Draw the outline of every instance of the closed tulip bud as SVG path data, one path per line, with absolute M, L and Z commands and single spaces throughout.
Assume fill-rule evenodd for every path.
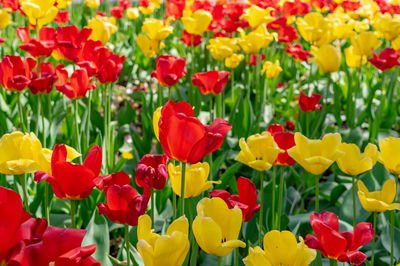
M 361 56 L 365 56 L 367 57 L 371 55 L 374 49 L 378 48 L 381 44 L 381 42 L 378 38 L 376 33 L 374 32 L 363 32 L 358 35 L 352 38 L 351 39 L 351 43 L 354 48 L 354 53 L 355 53 Z
M 382 163 L 386 169 L 387 170 L 393 174 L 398 175 L 400 175 L 400 153 L 398 152 L 400 148 L 400 138 L 391 137 L 387 137 L 387 138 L 382 139 L 379 143 L 380 154 L 378 159 L 380 163 Z
M 331 134 L 333 133 L 326 134 L 321 140 L 317 139 L 309 139 L 301 134 L 298 131 L 295 135 L 295 140 L 296 146 L 288 150 L 288 154 L 307 171 L 314 175 L 320 175 L 326 171 L 341 155 L 342 157 L 344 153 L 338 149 L 341 142 L 341 135 L 337 133 Z
M 264 62 L 261 72 L 261 73 L 265 73 L 267 79 L 277 78 L 282 70 L 278 60 L 276 60 L 275 63 L 268 61 Z
M 294 234 L 289 231 L 281 231 L 273 230 L 264 235 L 263 241 L 263 250 L 258 245 L 254 248 L 249 248 L 249 255 L 242 260 L 246 266 L 273 265 L 287 265 L 308 266 L 316 257 L 316 251 L 307 247 L 304 242 L 303 238 L 299 237 L 300 242 L 298 244 Z
M 169 36 L 173 31 L 173 27 L 169 26 L 168 24 L 164 26 L 164 22 L 161 20 L 150 18 L 146 18 L 141 29 L 143 33 L 149 34 L 148 35 L 151 40 L 159 40 L 159 41 L 163 40 Z
M 247 245 L 238 239 L 242 223 L 242 211 L 236 206 L 230 210 L 223 199 L 217 197 L 212 199 L 204 198 L 197 204 L 197 216 L 193 222 L 193 233 L 200 248 L 207 253 L 218 256 L 227 256 L 234 249 L 239 247 L 243 248 Z
M 139 9 L 138 8 L 134 8 L 130 7 L 126 10 L 126 14 L 127 18 L 132 19 L 130 20 L 135 20 L 140 16 L 139 11 Z
M 152 228 L 152 223 L 151 218 L 147 215 L 142 215 L 139 219 L 137 230 L 137 239 L 138 237 L 137 249 L 146 265 L 179 266 L 183 264 L 190 247 L 188 236 L 189 224 L 186 217 L 182 216 L 171 223 L 168 228 L 165 235 L 156 234 Z
M 233 54 L 229 57 L 225 58 L 225 66 L 233 69 L 237 67 L 244 58 L 244 55 L 242 54 Z
M 318 48 L 314 47 L 312 48 L 311 53 L 313 54 L 314 58 L 311 59 L 311 61 L 317 64 L 320 70 L 324 73 L 329 73 L 338 71 L 340 66 L 341 57 L 341 53 L 339 49 L 338 48 L 328 44 L 329 45 L 324 45 Z
M 220 184 L 222 181 L 207 181 L 210 172 L 210 168 L 208 163 L 204 162 L 205 163 L 197 163 L 190 166 L 186 168 L 185 191 L 185 198 L 190 198 L 195 197 L 199 195 L 204 191 L 210 189 L 213 184 Z M 176 195 L 181 196 L 181 180 L 182 166 L 174 166 L 171 162 L 168 166 L 168 172 L 170 176 L 171 187 Z
M 360 150 L 357 145 L 353 144 L 343 143 L 337 148 L 345 154 L 336 160 L 337 163 L 341 171 L 351 176 L 356 176 L 361 174 L 367 171 L 372 169 L 376 162 L 378 157 L 378 150 L 376 146 L 372 144 L 368 144 L 365 149 L 363 154 L 360 153 Z
M 364 209 L 369 212 L 384 212 L 390 210 L 396 210 L 394 209 L 400 210 L 400 203 L 392 203 L 395 199 L 396 193 L 396 183 L 393 179 L 389 179 L 385 181 L 382 187 L 382 190 L 373 192 L 369 192 L 367 188 L 364 183 L 360 179 L 357 183 L 358 187 L 358 195 L 361 203 Z
M 186 31 L 191 34 L 200 35 L 204 33 L 208 28 L 212 20 L 212 16 L 211 13 L 205 10 L 199 9 L 190 16 L 188 16 L 182 17 L 182 22 Z
M 115 18 L 111 18 L 99 16 L 95 16 L 95 17 L 89 20 L 88 22 L 88 26 L 87 27 L 93 31 L 89 37 L 89 40 L 100 41 L 101 41 L 103 45 L 107 43 L 109 40 L 112 34 L 114 34 L 118 29 L 115 24 Z

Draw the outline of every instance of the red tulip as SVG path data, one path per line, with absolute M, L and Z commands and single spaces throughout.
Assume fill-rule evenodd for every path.
M 189 33 L 185 30 L 183 30 L 182 38 L 180 40 L 185 44 L 190 47 L 193 45 L 194 48 L 200 44 L 201 44 L 201 35 L 193 35 Z
M 285 129 L 288 131 L 295 131 L 295 125 L 292 121 L 288 120 L 285 124 Z
M 115 6 L 111 8 L 110 9 L 111 16 L 112 16 L 117 19 L 121 19 L 123 16 L 124 8 L 120 6 Z
M 275 20 L 267 24 L 267 29 L 275 30 L 276 31 L 283 27 L 287 25 L 287 20 L 286 16 L 282 16 L 275 19 Z
M 170 18 L 174 20 L 176 20 L 182 17 L 183 16 L 183 12 L 185 8 L 186 4 L 186 1 L 184 0 L 166 0 L 166 4 L 165 2 L 166 8 L 166 12 L 165 14 L 166 18 Z
M 20 9 L 20 5 L 19 0 L 1 0 L 1 4 L 2 8 L 7 8 L 11 9 L 12 12 L 15 12 Z
M 225 7 L 223 11 L 224 13 L 224 15 L 228 16 L 231 20 L 236 21 L 238 21 L 243 14 L 243 12 L 245 8 L 245 4 L 241 2 L 230 2 L 225 4 Z
M 150 187 L 158 190 L 162 190 L 165 186 L 168 178 L 167 165 L 168 160 L 169 160 L 168 156 L 164 155 L 153 155 L 147 154 L 142 157 L 138 163 L 135 174 L 135 180 L 136 184 L 140 187 Z
M 339 232 L 339 222 L 338 218 L 334 213 L 325 211 L 318 214 L 315 213 L 310 215 L 310 222 L 316 236 L 316 237 L 310 234 L 306 236 L 305 241 L 306 245 L 310 248 L 319 250 L 323 256 L 343 262 L 349 261 L 350 264 L 359 265 L 365 261 L 367 255 L 357 250 L 357 249 L 373 240 L 374 232 L 372 224 L 363 222 L 356 225 L 353 232 Z
M 287 53 L 291 56 L 297 61 L 305 61 L 308 59 L 311 54 L 309 51 L 304 50 L 301 44 L 290 45 L 290 43 L 285 50 L 286 54 Z
M 264 54 L 259 55 L 253 54 L 251 54 L 249 59 L 248 64 L 250 64 L 254 66 L 258 65 L 257 64 L 257 56 L 260 57 L 260 63 L 266 59 L 266 55 Z
M 298 15 L 303 16 L 310 12 L 311 8 L 311 6 L 309 3 L 300 1 L 301 0 L 296 0 L 293 2 L 286 2 L 284 3 L 281 11 L 284 16 L 293 16 Z
M 73 72 L 70 78 L 70 80 L 68 83 L 68 73 L 63 64 L 56 67 L 56 73 L 59 80 L 55 85 L 56 89 L 72 100 L 82 98 L 86 96 L 87 91 L 91 90 L 96 89 L 97 85 L 96 81 L 91 81 L 85 68 L 78 69 Z
M 130 177 L 124 171 L 120 171 L 120 172 L 109 174 L 104 176 L 100 176 L 94 179 L 94 182 L 97 188 L 101 190 L 107 190 L 107 188 L 115 184 L 116 185 L 121 186 L 126 185 L 130 185 Z
M 158 82 L 163 86 L 173 86 L 178 82 L 180 78 L 186 75 L 185 65 L 186 65 L 186 58 L 180 58 L 170 55 L 161 55 L 157 57 L 156 66 L 156 70 L 153 71 L 151 75 L 152 77 L 157 78 Z
M 218 149 L 223 143 L 225 136 L 232 127 L 227 121 L 220 118 L 216 118 L 211 125 L 203 125 L 200 120 L 194 117 L 194 112 L 191 106 L 185 102 L 181 102 L 175 103 L 170 100 L 163 106 L 159 123 L 159 140 L 166 155 L 175 160 L 192 164 L 198 163 L 207 155 Z
M 56 196 L 61 199 L 85 199 L 90 195 L 95 185 L 95 178 L 98 177 L 101 169 L 102 159 L 102 153 L 101 148 L 96 145 L 94 145 L 88 153 L 83 164 L 74 164 L 66 161 L 67 155 L 67 150 L 65 145 L 59 145 L 57 144 L 54 149 L 52 156 L 51 163 L 52 175 L 44 172 L 36 172 L 35 175 L 34 180 L 39 183 L 42 181 L 46 181 L 51 185 Z
M 42 27 L 39 31 L 39 38 L 31 38 L 28 27 L 21 27 L 16 30 L 17 35 L 24 44 L 19 45 L 19 48 L 25 51 L 35 58 L 42 58 L 49 57 L 52 53 L 56 46 L 56 41 L 55 43 L 56 36 L 56 32 L 54 28 L 50 27 Z
M 379 56 L 376 55 L 375 50 L 373 53 L 373 57 L 367 60 L 369 61 L 369 62 L 382 71 L 390 70 L 391 69 L 395 66 L 400 66 L 400 63 L 398 59 L 399 59 L 400 55 L 397 51 L 392 48 L 384 48 L 379 54 Z
M 277 158 L 274 163 L 274 164 L 281 165 L 287 165 L 291 166 L 291 165 L 295 164 L 295 160 L 291 157 L 289 155 L 287 151 L 289 149 L 295 146 L 294 135 L 292 132 L 284 132 L 284 128 L 282 125 L 278 124 L 272 124 L 268 127 L 267 131 L 271 133 L 273 137 L 275 142 L 278 146 L 280 149 L 284 150 L 284 152 L 279 154 Z
M 121 186 L 114 184 L 107 188 L 105 193 L 107 201 L 107 204 L 103 203 L 98 204 L 99 212 L 101 214 L 107 215 L 110 220 L 116 223 L 124 224 L 128 224 L 132 226 L 136 226 L 138 222 L 138 218 L 146 212 L 147 206 L 150 196 L 150 189 L 145 187 L 144 193 L 141 197 L 134 188 L 129 185 L 125 185 Z
M 205 95 L 210 94 L 210 93 L 216 95 L 222 92 L 228 81 L 229 77 L 231 73 L 227 71 L 218 71 L 214 70 L 214 71 L 203 72 L 195 73 L 192 78 L 192 81 L 193 85 L 199 87 L 201 93 Z
M 259 211 L 262 205 L 257 204 L 257 193 L 256 186 L 248 178 L 240 177 L 236 180 L 239 194 L 237 195 L 232 195 L 228 192 L 224 190 L 216 190 L 209 192 L 209 195 L 213 197 L 219 197 L 223 199 L 227 204 L 229 208 L 233 208 L 237 205 L 242 211 L 243 221 L 247 222 L 251 220 L 255 213 Z
M 290 25 L 286 25 L 286 26 L 281 27 L 278 32 L 278 40 L 279 42 L 288 44 L 300 38 L 300 37 L 297 33 L 297 29 Z
M 311 112 L 316 110 L 314 109 L 321 109 L 321 105 L 318 105 L 319 102 L 321 98 L 321 95 L 314 93 L 310 96 L 307 96 L 302 90 L 299 99 L 299 103 L 301 111 L 306 112 Z
M 41 93 L 46 93 L 46 94 L 50 93 L 53 88 L 53 86 L 57 79 L 57 76 L 55 72 L 54 67 L 50 62 L 41 62 L 40 65 L 40 77 L 37 76 L 37 73 L 34 73 L 34 76 L 29 84 L 29 90 L 35 95 Z
M 125 10 L 131 6 L 130 0 L 120 0 L 118 4 L 119 6 L 123 8 L 123 10 Z
M 5 90 L 10 90 L 21 91 L 26 88 L 27 88 L 29 84 L 32 77 L 32 70 L 36 65 L 36 61 L 31 58 L 22 59 L 21 57 L 12 55 L 5 55 L 0 63 L 0 83 Z
M 70 21 L 69 15 L 69 11 L 67 10 L 59 10 L 57 14 L 57 15 L 54 20 L 57 24 L 62 25 L 69 21 Z
M 92 29 L 84 28 L 80 31 L 74 24 L 69 26 L 63 26 L 57 28 L 57 35 L 56 39 L 57 43 L 57 51 L 61 57 L 68 60 L 73 61 L 77 60 L 84 44 L 90 36 Z
M 361 2 L 356 2 L 347 0 L 342 2 L 342 6 L 344 10 L 353 11 L 354 11 L 358 10 L 361 6 Z

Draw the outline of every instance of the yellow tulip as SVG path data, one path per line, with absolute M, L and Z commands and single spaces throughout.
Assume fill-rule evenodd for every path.
M 384 38 L 388 41 L 392 41 L 400 35 L 400 20 L 393 17 L 388 13 L 384 13 L 386 14 L 377 14 L 377 18 L 375 20 L 373 24 L 374 28 L 375 29 L 382 34 Z
M 137 46 L 138 45 L 142 52 L 145 56 L 150 58 L 153 57 L 158 54 L 159 50 L 164 47 L 164 44 L 161 42 L 157 40 L 153 40 L 149 39 L 150 38 L 144 35 L 140 34 L 136 37 Z
M 97 9 L 100 5 L 100 0 L 85 0 L 86 5 L 90 8 L 93 9 Z
M 346 64 L 350 67 L 359 67 L 367 62 L 367 60 L 366 56 L 362 56 L 355 53 L 354 51 L 354 47 L 352 45 L 344 50 L 345 54 Z
M 378 38 L 376 33 L 374 32 L 363 32 L 358 35 L 352 38 L 351 39 L 351 43 L 354 48 L 354 53 L 359 54 L 357 55 L 365 56 L 367 57 L 371 55 L 373 50 L 377 48 L 381 45 L 381 41 Z
M 311 62 L 313 62 L 318 65 L 319 69 L 324 73 L 329 73 L 338 71 L 340 66 L 341 57 L 341 53 L 339 48 L 333 46 L 328 44 L 329 45 L 323 45 L 318 48 L 316 47 L 312 47 L 311 52 L 313 54 L 314 58 L 310 59 Z
M 233 69 L 237 67 L 244 58 L 244 55 L 242 54 L 233 54 L 229 57 L 225 58 L 225 66 Z
M 360 179 L 357 183 L 359 189 L 358 194 L 360 201 L 364 209 L 369 212 L 384 212 L 388 210 L 393 210 L 395 209 L 400 210 L 400 203 L 393 203 L 396 195 L 396 183 L 393 179 L 388 179 L 383 185 L 381 191 L 369 192 L 364 183 Z
M 61 9 L 65 9 L 66 8 L 70 5 L 71 5 L 72 1 L 73 0 L 57 0 L 57 8 Z
M 372 169 L 376 162 L 378 157 L 378 150 L 375 144 L 368 144 L 365 149 L 362 155 L 358 146 L 354 144 L 343 143 L 337 148 L 345 154 L 336 160 L 337 163 L 341 171 L 351 176 L 357 176 L 360 174 Z
M 268 32 L 265 26 L 266 25 L 260 25 L 253 31 L 246 35 L 244 31 L 245 30 L 240 30 L 241 36 L 238 40 L 239 45 L 241 46 L 245 53 L 250 54 L 252 54 L 259 53 L 260 49 L 267 47 L 273 40 L 273 35 Z
M 400 138 L 389 137 L 382 139 L 379 143 L 380 154 L 379 155 L 379 162 L 383 164 L 386 169 L 390 172 L 397 175 L 400 175 L 400 155 L 399 151 L 400 147 Z
M 216 37 L 218 38 L 211 39 L 209 40 L 209 44 L 207 48 L 212 55 L 214 59 L 219 60 L 224 60 L 229 57 L 233 55 L 235 51 L 239 50 L 240 48 L 237 44 L 237 39 L 225 37 Z
M 208 198 L 203 198 L 197 205 L 197 216 L 193 222 L 193 227 L 192 229 L 197 242 L 200 248 L 207 253 L 218 256 L 227 256 L 234 249 L 238 247 L 244 248 L 246 244 L 238 239 L 242 223 L 242 211 L 236 206 L 230 210 L 224 200 L 218 197 L 210 199 Z
M 162 106 L 159 107 L 154 111 L 153 116 L 153 127 L 154 133 L 158 141 L 159 139 L 159 120 L 161 116 L 161 112 Z
M 197 163 L 190 166 L 186 168 L 185 185 L 185 198 L 190 198 L 195 197 L 199 195 L 204 191 L 208 190 L 213 184 L 220 184 L 222 181 L 206 181 L 209 175 L 210 169 L 208 162 L 203 163 Z M 168 166 L 168 171 L 172 188 L 175 194 L 177 194 L 180 198 L 181 194 L 181 166 L 174 166 L 171 162 Z
M 247 165 L 252 168 L 259 171 L 264 171 L 269 170 L 280 153 L 285 152 L 280 149 L 275 142 L 271 133 L 266 131 L 261 134 L 257 134 L 247 137 L 247 143 L 243 137 L 239 141 L 239 145 L 241 150 L 235 159 L 240 162 Z
M 329 44 L 333 39 L 332 28 L 331 23 L 326 19 L 319 13 L 314 12 L 306 14 L 304 17 L 299 17 L 297 20 L 297 26 L 301 35 L 305 40 L 313 45 L 320 46 L 325 44 Z
M 309 139 L 301 134 L 298 131 L 295 135 L 295 140 L 296 146 L 295 146 L 287 151 L 289 155 L 307 171 L 314 175 L 320 175 L 326 171 L 341 155 L 342 157 L 344 153 L 338 149 L 341 142 L 341 135 L 337 133 L 332 134 L 332 133 L 327 134 L 321 139 Z
M 139 10 L 142 14 L 146 15 L 150 15 L 153 14 L 154 10 L 160 8 L 161 2 L 160 0 L 150 0 L 147 7 L 141 6 L 140 5 Z
M 138 237 L 137 249 L 141 256 L 145 265 L 153 265 L 178 266 L 183 264 L 189 249 L 188 230 L 189 224 L 186 217 L 182 216 L 169 225 L 165 235 L 161 235 L 154 233 L 154 229 L 152 229 L 152 222 L 150 217 L 146 214 L 139 217 L 137 231 L 137 239 Z
M 173 31 L 173 27 L 164 24 L 162 20 L 160 20 L 152 18 L 146 18 L 141 29 L 143 33 L 147 33 L 150 39 L 153 40 L 159 40 L 159 41 L 163 40 L 169 36 Z
M 361 21 L 356 21 L 354 22 L 355 24 L 354 28 L 356 32 L 360 33 L 363 32 L 367 31 L 370 27 L 370 23 L 369 20 L 365 19 Z
M 278 60 L 276 60 L 275 63 L 273 63 L 269 61 L 264 62 L 263 67 L 261 71 L 261 73 L 265 73 L 266 77 L 271 79 L 274 78 L 278 77 L 282 69 L 280 65 Z
M 391 44 L 393 48 L 393 49 L 398 50 L 400 50 L 400 35 L 392 41 Z
M 255 28 L 261 25 L 262 24 L 267 24 L 270 22 L 274 21 L 275 19 L 272 15 L 271 17 L 271 12 L 273 9 L 269 7 L 269 8 L 264 9 L 255 5 L 252 5 L 251 7 L 244 10 L 244 14 L 242 16 L 243 19 L 249 23 L 250 27 Z
M 191 34 L 200 35 L 204 33 L 208 28 L 212 20 L 212 16 L 210 12 L 203 10 L 199 9 L 190 16 L 182 17 L 182 22 L 186 31 Z
M 48 24 L 54 20 L 58 13 L 58 8 L 54 6 L 56 0 L 23 0 L 19 2 L 21 3 L 21 8 L 29 19 L 29 24 L 36 25 L 40 28 L 44 25 Z
M 11 16 L 8 10 L 6 9 L 0 9 L 0 29 L 3 29 L 7 27 L 11 22 Z
M 112 34 L 114 34 L 118 29 L 115 24 L 116 23 L 115 18 L 111 17 L 106 17 L 98 16 L 98 15 L 88 21 L 88 28 L 92 28 L 92 32 L 89 38 L 91 40 L 97 41 L 101 41 L 105 45 L 109 40 Z
M 257 246 L 254 249 L 249 247 L 249 255 L 242 260 L 246 266 L 257 266 L 261 265 L 268 266 L 282 265 L 301 266 L 308 266 L 316 257 L 316 250 L 308 248 L 305 244 L 303 238 L 299 237 L 300 241 L 298 244 L 296 238 L 290 231 L 281 231 L 273 230 L 264 235 L 263 242 L 264 250 Z
M 333 20 L 333 24 L 332 31 L 334 39 L 344 40 L 353 37 L 356 33 L 353 31 L 356 24 L 352 21 L 345 23 L 338 19 L 334 19 L 336 20 Z
M 130 20 L 135 20 L 139 17 L 140 13 L 139 15 L 139 10 L 138 8 L 134 8 L 130 7 L 126 10 L 126 14 L 127 18 L 132 19 Z

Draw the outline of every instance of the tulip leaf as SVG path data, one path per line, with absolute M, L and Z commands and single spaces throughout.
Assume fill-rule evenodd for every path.
M 384 227 L 381 236 L 382 243 L 383 247 L 389 252 L 390 255 L 391 245 L 391 231 L 390 224 L 388 224 L 388 225 Z M 400 239 L 400 229 L 396 227 L 394 229 L 394 250 L 393 254 L 397 261 L 400 257 L 400 244 L 398 240 Z
M 110 242 L 109 232 L 108 225 L 106 218 L 102 215 L 98 214 L 97 209 L 93 214 L 93 215 L 87 227 L 87 232 L 83 241 L 82 246 L 90 245 L 92 244 L 96 244 L 96 250 L 92 257 L 99 261 L 103 265 L 112 265 L 108 258 Z

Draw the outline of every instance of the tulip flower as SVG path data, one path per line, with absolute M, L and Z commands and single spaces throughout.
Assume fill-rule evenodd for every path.
M 194 35 L 189 33 L 185 30 L 183 30 L 182 37 L 180 40 L 186 45 L 190 47 L 192 46 L 195 47 L 202 43 L 201 39 L 201 35 Z
M 139 9 L 137 8 L 129 7 L 126 11 L 126 16 L 131 20 L 135 20 L 140 16 L 139 11 Z
M 237 67 L 244 58 L 244 55 L 240 54 L 232 54 L 231 56 L 226 58 L 225 61 L 225 66 L 233 69 Z
M 288 155 L 287 150 L 295 146 L 294 135 L 292 132 L 284 132 L 284 130 L 283 126 L 279 124 L 277 125 L 272 124 L 268 127 L 267 131 L 271 133 L 273 137 L 275 142 L 280 149 L 284 151 L 284 152 L 278 154 L 278 156 L 275 161 L 274 164 L 283 165 L 287 165 L 292 166 L 295 162 L 295 160 Z
M 242 223 L 242 211 L 236 206 L 230 210 L 225 201 L 217 197 L 212 199 L 204 198 L 197 204 L 197 216 L 193 222 L 193 232 L 197 242 L 201 249 L 207 253 L 218 256 L 227 256 L 234 249 L 239 247 L 243 248 L 247 245 L 238 239 Z
M 57 76 L 55 72 L 54 66 L 49 62 L 41 62 L 40 65 L 40 76 L 37 76 L 37 73 L 33 73 L 33 77 L 28 87 L 32 94 L 36 95 L 39 94 L 46 93 L 44 94 L 49 94 L 53 88 L 53 86 L 57 79 Z
M 381 44 L 381 42 L 378 38 L 375 32 L 363 32 L 358 35 L 352 38 L 351 39 L 351 43 L 354 48 L 354 53 L 363 56 L 367 57 L 371 55 L 374 49 L 378 48 Z
M 4 4 L 2 1 L 2 6 L 6 9 L 1 9 L 0 12 L 0 29 L 3 29 L 7 27 L 11 22 L 11 16 L 9 10 L 5 8 Z
M 21 91 L 28 87 L 29 84 L 32 77 L 32 72 L 31 72 L 36 65 L 36 61 L 31 58 L 22 59 L 21 57 L 12 55 L 5 55 L 2 59 L 0 63 L 0 83 L 4 89 L 12 91 Z
M 197 163 L 190 166 L 186 168 L 185 187 L 184 193 L 185 197 L 183 198 L 192 198 L 197 196 L 211 188 L 212 184 L 220 184 L 222 181 L 207 181 L 210 172 L 210 168 L 209 163 L 206 162 L 202 163 Z M 168 166 L 168 171 L 170 178 L 171 186 L 175 194 L 181 197 L 181 183 L 182 167 L 169 163 Z
M 179 102 L 175 103 L 170 100 L 162 107 L 160 120 L 159 121 L 159 140 L 166 155 L 175 160 L 190 164 L 194 164 L 199 162 L 207 155 L 218 149 L 222 144 L 226 135 L 231 128 L 231 125 L 226 121 L 220 118 L 216 118 L 211 125 L 203 125 L 198 119 L 194 117 L 194 112 L 191 106 L 185 102 Z
M 89 151 L 83 164 L 73 164 L 67 161 L 67 148 L 63 145 L 56 145 L 53 152 L 51 162 L 51 166 L 52 174 L 40 171 L 35 173 L 35 181 L 39 183 L 45 181 L 51 185 L 56 196 L 61 199 L 72 199 L 70 200 L 83 199 L 89 197 L 95 185 L 94 180 L 100 174 L 102 159 L 102 153 L 101 148 L 96 145 L 92 147 L 90 151 Z
M 161 20 L 156 19 L 152 18 L 146 18 L 141 29 L 143 33 L 147 34 L 151 40 L 156 40 L 160 41 L 166 39 L 173 31 L 173 27 L 169 26 L 168 24 L 166 25 L 163 23 L 168 23 Z
M 400 54 L 395 50 L 392 48 L 385 48 L 379 53 L 378 57 L 375 52 L 374 50 L 373 55 L 374 56 L 367 61 L 371 63 L 371 64 L 382 71 L 390 70 L 391 69 L 395 66 L 400 66 L 399 57 L 400 59 Z
M 266 59 L 266 55 L 262 54 L 260 55 L 256 54 L 252 54 L 250 57 L 248 62 L 246 63 L 251 65 L 253 66 L 257 66 L 257 57 L 260 61 L 260 62 L 264 61 Z
M 52 22 L 57 15 L 58 11 L 58 8 L 54 6 L 56 0 L 46 0 L 48 1 L 40 0 L 25 0 L 22 2 L 21 0 L 21 10 L 25 13 L 28 18 L 31 25 L 35 25 L 41 28 L 42 26 Z
M 205 10 L 198 10 L 195 12 L 190 16 L 186 16 L 182 17 L 182 21 L 184 28 L 188 33 L 197 35 L 201 35 L 206 31 L 210 24 L 212 20 L 212 16 L 211 13 Z
M 119 6 L 115 6 L 110 8 L 110 13 L 112 17 L 116 19 L 120 19 L 122 18 L 124 14 L 124 10 L 123 7 Z
M 161 116 L 161 112 L 162 106 L 160 106 L 154 111 L 153 116 L 153 127 L 154 133 L 157 139 L 158 141 L 159 139 L 159 121 Z
M 148 37 L 144 35 L 140 34 L 136 37 L 136 42 L 139 47 L 144 55 L 149 58 L 154 57 L 157 53 L 158 55 L 159 50 L 164 47 L 164 44 L 161 42 L 157 40 L 152 40 Z
M 318 104 L 321 98 L 321 95 L 314 93 L 310 96 L 308 96 L 302 91 L 301 90 L 299 100 L 299 104 L 301 111 L 306 112 L 312 112 L 316 110 L 314 109 L 318 109 L 322 108 L 322 106 Z
M 255 5 L 251 5 L 248 9 L 245 9 L 242 18 L 249 23 L 250 27 L 255 28 L 263 24 L 267 24 L 275 20 L 275 19 L 271 14 L 272 8 L 268 8 L 264 9 L 260 7 Z
M 218 197 L 223 199 L 230 209 L 234 208 L 236 206 L 240 208 L 242 212 L 244 222 L 248 222 L 253 218 L 254 214 L 260 210 L 261 206 L 260 204 L 257 204 L 257 191 L 256 187 L 253 182 L 248 179 L 244 177 L 239 177 L 236 181 L 238 189 L 238 195 L 231 195 L 228 191 L 222 190 L 213 190 L 208 194 L 213 197 Z
M 360 67 L 366 63 L 367 61 L 366 57 L 355 53 L 354 48 L 352 45 L 344 50 L 345 54 L 346 64 L 350 67 Z
M 151 218 L 147 215 L 142 215 L 139 219 L 137 230 L 137 239 L 138 237 L 137 249 L 141 256 L 145 265 L 156 265 L 175 266 L 183 264 L 190 247 L 188 236 L 189 224 L 186 217 L 182 216 L 171 223 L 168 228 L 165 235 L 160 235 L 153 232 Z
M 374 29 L 381 33 L 383 36 L 387 41 L 391 41 L 398 37 L 400 34 L 400 22 L 398 18 L 397 19 L 393 17 L 388 13 L 383 13 L 385 14 L 378 13 L 375 20 L 373 24 Z
M 358 180 L 357 184 L 359 189 L 358 194 L 361 203 L 364 209 L 369 212 L 384 212 L 388 210 L 396 210 L 394 209 L 400 210 L 400 203 L 393 203 L 396 195 L 396 182 L 391 179 L 387 179 L 383 185 L 381 191 L 369 192 L 367 188 L 361 180 Z
M 328 212 L 322 212 L 320 213 L 315 213 L 310 215 L 310 222 L 314 232 L 315 236 L 308 234 L 305 239 L 306 245 L 310 248 L 319 250 L 323 256 L 342 262 L 349 262 L 350 264 L 359 265 L 363 263 L 367 258 L 365 254 L 357 250 L 362 246 L 368 243 L 373 239 L 374 231 L 372 227 L 372 224 L 363 222 L 358 224 L 354 227 L 354 232 L 339 232 L 339 222 L 338 218 L 334 213 Z
M 104 44 L 106 44 L 109 40 L 112 34 L 114 34 L 118 29 L 115 24 L 116 23 L 114 18 L 111 18 L 99 16 L 95 16 L 95 17 L 89 20 L 88 23 L 88 28 L 93 30 L 92 31 L 90 37 L 89 35 L 89 40 L 100 41 Z
M 292 45 L 288 45 L 288 46 L 285 50 L 286 54 L 287 53 L 291 56 L 297 61 L 305 61 L 308 59 L 311 54 L 309 51 L 304 50 L 301 44 L 296 44 Z
M 324 73 L 329 73 L 338 71 L 340 66 L 341 57 L 341 53 L 339 49 L 333 46 L 328 44 L 329 45 L 323 45 L 318 48 L 314 47 L 311 50 L 312 55 L 315 57 L 310 60 L 313 62 L 318 65 L 319 69 Z
M 388 137 L 381 140 L 380 139 L 379 145 L 380 153 L 378 158 L 379 162 L 383 164 L 386 169 L 391 173 L 395 174 L 396 175 L 400 175 L 400 155 L 397 151 L 400 147 L 400 138 L 390 137 Z
M 180 58 L 170 55 L 160 55 L 157 59 L 156 66 L 156 70 L 153 71 L 151 75 L 152 77 L 157 78 L 158 82 L 163 86 L 174 86 L 182 77 L 186 75 L 185 65 L 186 65 L 186 58 Z
M 50 27 L 42 27 L 39 31 L 39 38 L 31 38 L 27 27 L 21 27 L 17 29 L 17 37 L 25 44 L 19 45 L 19 48 L 29 53 L 32 57 L 38 58 L 49 57 L 55 48 L 56 42 L 55 44 L 56 33 L 55 29 Z
M 214 71 L 203 72 L 195 73 L 192 77 L 192 81 L 193 85 L 199 87 L 200 91 L 203 95 L 212 94 L 216 95 L 222 92 L 228 81 L 229 77 L 231 73 L 227 71 L 218 71 L 214 70 Z
M 265 73 L 266 77 L 266 78 L 270 79 L 277 78 L 282 70 L 282 69 L 278 60 L 276 60 L 275 63 L 268 61 L 264 62 L 261 72 L 261 73 Z
M 280 265 L 285 265 L 308 266 L 316 257 L 316 251 L 307 247 L 304 243 L 303 237 L 299 237 L 300 242 L 298 244 L 295 235 L 288 231 L 281 231 L 273 230 L 264 235 L 263 245 L 264 247 L 262 250 L 258 245 L 254 248 L 249 247 L 249 255 L 242 260 L 246 266 L 254 266 L 263 265 L 267 266 Z
M 75 25 L 66 26 L 58 27 L 56 37 L 57 46 L 57 50 L 55 51 L 56 57 L 60 57 L 62 59 L 66 59 L 72 61 L 77 60 L 82 50 L 84 44 L 92 33 L 92 29 L 84 28 L 80 31 Z M 54 52 L 53 55 L 54 57 Z
M 239 145 L 241 150 L 235 159 L 236 160 L 247 165 L 252 168 L 258 171 L 266 171 L 270 169 L 280 153 L 285 152 L 279 148 L 270 132 L 265 131 L 261 134 L 256 134 L 248 137 L 246 142 L 244 138 L 239 139 Z
M 373 144 L 368 144 L 365 149 L 363 154 L 360 153 L 360 150 L 357 145 L 353 144 L 343 143 L 337 149 L 344 153 L 344 155 L 340 157 L 336 161 L 341 171 L 351 176 L 357 176 L 367 171 L 372 169 L 376 162 L 378 158 L 378 152 L 377 147 Z
M 100 1 L 102 0 L 85 0 L 86 5 L 90 8 L 93 9 L 97 9 L 100 5 Z
M 57 15 L 54 20 L 58 25 L 62 25 L 69 21 L 70 21 L 69 12 L 68 10 L 59 10 L 58 14 Z
M 140 187 L 150 187 L 158 190 L 162 190 L 165 186 L 166 182 L 168 178 L 167 165 L 169 158 L 165 155 L 153 155 L 147 154 L 141 158 L 138 162 L 135 174 L 135 180 L 136 184 Z
M 90 77 L 89 77 L 85 68 L 81 68 L 74 71 L 71 76 L 68 83 L 68 73 L 63 64 L 56 67 L 56 73 L 59 80 L 55 85 L 56 89 L 72 100 L 82 98 L 86 96 L 87 91 L 95 89 L 97 87 L 97 83 L 94 81 L 90 81 Z
M 297 20 L 297 26 L 299 31 L 301 35 L 305 40 L 313 45 L 318 46 L 329 44 L 333 39 L 332 26 L 327 19 L 323 17 L 322 13 L 313 12 L 307 14 L 303 17 L 299 17 Z
M 250 54 L 254 54 L 259 53 L 259 51 L 263 48 L 267 47 L 273 40 L 273 36 L 267 30 L 265 26 L 266 25 L 260 25 L 253 31 L 246 35 L 244 31 L 240 31 L 241 35 L 241 36 L 238 41 L 239 45 L 241 46 L 245 53 Z
M 125 185 L 130 185 L 131 180 L 129 176 L 124 171 L 120 171 L 118 172 L 102 176 L 100 176 L 94 179 L 94 182 L 97 188 L 103 191 L 107 191 L 109 187 L 113 185 L 117 185 L 117 186 L 121 187 Z
M 135 189 L 128 184 L 120 185 L 116 184 L 112 184 L 106 187 L 105 193 L 107 204 L 103 203 L 98 203 L 99 213 L 106 215 L 109 219 L 115 223 L 117 223 L 134 226 L 138 225 L 138 220 L 141 215 L 145 214 L 149 200 L 150 196 L 149 188 L 145 188 L 142 196 L 139 195 Z
M 215 60 L 224 60 L 230 57 L 235 53 L 233 52 L 240 50 L 240 48 L 237 44 L 237 40 L 226 37 L 216 37 L 218 38 L 211 39 L 209 40 L 209 44 L 207 48 Z

